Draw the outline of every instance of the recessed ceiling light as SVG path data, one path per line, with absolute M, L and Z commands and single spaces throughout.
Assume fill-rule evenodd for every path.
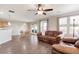
M 11 24 L 9 21 L 8 23 L 9 27 Z
M 4 14 L 4 12 L 0 12 L 0 14 Z

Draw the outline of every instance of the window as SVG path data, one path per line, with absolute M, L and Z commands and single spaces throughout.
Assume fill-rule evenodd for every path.
M 45 32 L 47 29 L 47 20 L 43 21 L 41 21 L 40 24 L 40 30 L 41 32 Z
M 77 16 L 71 16 L 60 18 L 59 19 L 59 30 L 63 32 L 64 35 L 72 35 L 72 37 L 74 33 L 74 36 L 79 36 L 79 15 L 75 15 Z
M 67 17 L 63 17 L 65 18 L 60 18 L 59 21 L 59 31 L 62 31 L 64 33 L 62 34 L 67 34 Z
M 69 32 L 70 34 L 74 34 L 76 37 L 79 33 L 79 15 L 75 16 L 71 16 L 70 19 L 70 25 Z
M 75 24 L 79 24 L 79 15 L 75 16 L 71 16 L 70 19 L 70 24 L 73 24 L 73 19 L 75 19 Z
M 60 27 L 59 31 L 62 31 L 65 35 L 67 32 L 67 27 Z
M 59 25 L 63 25 L 67 24 L 67 17 L 62 18 L 58 19 L 60 20 L 59 23 Z
M 37 25 L 38 24 L 32 24 L 31 27 L 31 33 L 34 33 L 32 34 L 37 33 L 37 28 L 38 30 Z
M 72 32 L 74 32 L 75 35 L 79 35 L 78 34 L 79 27 L 74 27 L 73 29 L 73 26 L 70 26 L 69 31 L 70 29 L 69 33 L 72 34 L 74 33 Z M 74 30 L 74 31 L 73 31 L 73 30 Z

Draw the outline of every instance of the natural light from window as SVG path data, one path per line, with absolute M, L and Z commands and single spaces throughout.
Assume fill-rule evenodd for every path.
M 71 16 L 59 18 L 59 31 L 62 31 L 64 35 L 70 35 L 71 36 L 72 34 L 72 37 L 74 33 L 75 36 L 79 36 L 79 15 L 75 15 L 77 16 Z

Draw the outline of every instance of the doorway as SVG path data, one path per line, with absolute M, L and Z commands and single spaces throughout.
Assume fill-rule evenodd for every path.
M 37 34 L 37 29 L 38 31 L 37 24 L 32 24 L 31 27 L 31 33 L 33 34 Z

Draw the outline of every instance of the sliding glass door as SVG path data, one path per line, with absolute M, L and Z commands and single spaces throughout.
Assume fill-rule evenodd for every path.
M 31 27 L 31 32 L 32 34 L 36 34 L 38 30 L 37 28 L 37 24 L 32 24 Z
M 44 20 L 42 21 L 37 22 L 39 23 L 31 24 L 31 33 L 34 34 L 38 33 L 39 32 L 43 32 L 47 31 L 48 24 L 47 26 L 48 22 L 47 20 Z

